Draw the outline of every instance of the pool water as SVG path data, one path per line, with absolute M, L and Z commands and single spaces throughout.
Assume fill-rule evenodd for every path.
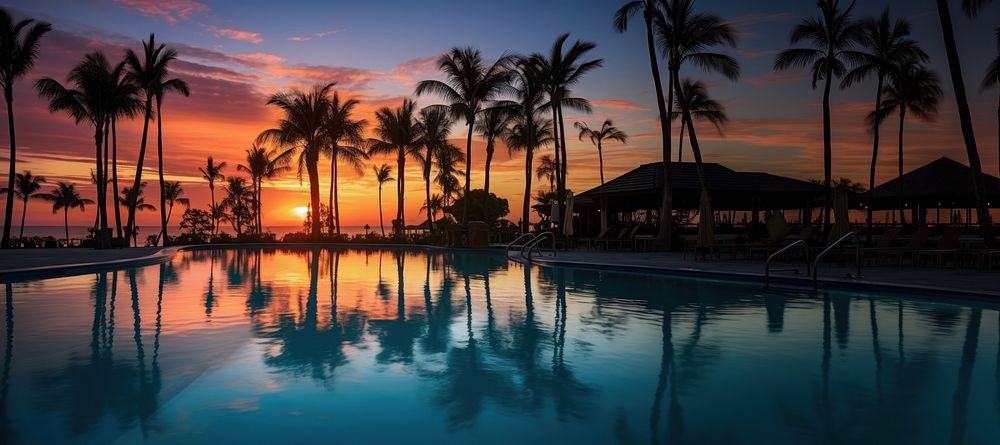
M 694 443 L 994 443 L 1000 435 L 1000 313 L 994 304 L 833 291 L 815 296 L 802 292 L 762 292 L 756 284 L 562 267 L 527 267 L 493 255 L 410 250 L 202 249 L 180 253 L 164 264 L 5 284 L 0 444 L 192 443 L 595 444 Z

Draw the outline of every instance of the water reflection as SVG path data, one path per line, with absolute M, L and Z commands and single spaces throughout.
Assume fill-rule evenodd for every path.
M 0 377 L 0 437 L 3 443 L 106 443 L 127 434 L 153 442 L 217 442 L 229 428 L 265 431 L 277 423 L 291 425 L 300 417 L 316 423 L 336 413 L 346 430 L 367 432 L 361 413 L 377 413 L 405 424 L 410 435 L 444 443 L 466 443 L 477 437 L 501 437 L 531 443 L 553 440 L 582 443 L 849 442 L 967 443 L 986 441 L 1000 430 L 1000 322 L 995 307 L 912 300 L 880 296 L 829 292 L 816 297 L 791 293 L 757 294 L 757 289 L 741 285 L 578 269 L 525 267 L 494 256 L 396 250 L 302 249 L 200 250 L 154 266 L 28 283 L 5 283 L 3 368 Z M 975 358 L 997 350 L 996 365 Z M 251 419 L 258 409 L 271 423 Z M 308 438 L 308 427 L 289 436 Z M 221 388 L 196 383 L 222 380 Z M 987 384 L 993 391 L 973 391 Z

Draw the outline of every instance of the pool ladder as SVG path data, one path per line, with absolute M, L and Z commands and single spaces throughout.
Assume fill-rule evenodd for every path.
M 820 262 L 831 251 L 845 242 L 852 239 L 855 241 L 855 260 L 857 269 L 854 278 L 862 278 L 862 268 L 861 245 L 859 236 L 857 231 L 851 231 L 829 245 L 822 250 L 813 260 L 810 267 L 810 261 L 809 257 L 810 251 L 807 243 L 803 240 L 798 240 L 784 247 L 768 257 L 765 263 L 764 280 L 764 288 L 768 290 L 769 284 L 772 261 L 778 258 L 794 248 L 802 248 L 804 252 L 803 256 L 805 265 L 805 274 L 812 277 L 812 285 L 814 292 L 818 287 L 818 275 Z M 785 271 L 791 271 L 799 274 L 799 269 L 795 268 L 793 269 L 775 269 L 774 272 Z
M 512 259 L 510 253 L 515 248 L 520 254 L 521 258 L 530 261 L 534 253 L 541 255 L 542 251 L 543 241 L 550 240 L 552 244 L 552 253 L 554 257 L 556 251 L 555 246 L 555 235 L 551 232 L 543 232 L 539 234 L 529 233 L 522 234 L 506 245 L 505 252 L 508 259 Z
M 519 250 L 526 244 L 530 242 L 536 235 L 535 233 L 529 233 L 531 232 L 522 234 L 506 245 L 505 254 L 509 260 L 510 258 L 510 252 L 512 247 L 517 246 Z M 523 239 L 523 244 L 516 244 L 522 242 Z

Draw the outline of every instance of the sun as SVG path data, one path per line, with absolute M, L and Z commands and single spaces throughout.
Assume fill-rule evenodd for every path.
M 306 217 L 309 211 L 309 208 L 304 206 L 299 206 L 301 207 L 295 207 L 293 210 L 296 215 L 300 218 L 302 218 Z

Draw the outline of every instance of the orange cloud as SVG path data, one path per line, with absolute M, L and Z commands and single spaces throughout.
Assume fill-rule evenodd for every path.
M 255 32 L 240 30 L 229 28 L 222 28 L 211 25 L 205 25 L 204 28 L 212 34 L 218 37 L 227 38 L 233 40 L 250 42 L 256 44 L 262 43 L 263 39 L 259 33 Z
M 322 38 L 334 34 L 346 31 L 346 29 L 342 28 L 335 28 L 337 29 L 332 29 L 315 33 L 311 35 L 295 35 L 288 37 L 288 40 L 293 41 L 308 41 L 314 38 Z
M 180 19 L 187 19 L 190 14 L 197 13 L 201 13 L 209 11 L 209 7 L 205 4 L 194 0 L 114 0 L 116 3 L 145 15 L 162 18 L 169 24 L 174 24 Z

